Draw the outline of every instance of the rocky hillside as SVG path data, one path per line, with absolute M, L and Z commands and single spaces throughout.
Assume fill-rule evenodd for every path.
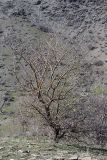
M 9 91 L 14 92 L 14 87 L 16 86 L 16 82 L 13 74 L 14 68 L 14 58 L 12 50 L 9 46 L 16 47 L 16 48 L 22 44 L 26 46 L 32 45 L 35 46 L 38 38 L 41 37 L 41 34 L 45 36 L 50 33 L 55 35 L 57 34 L 59 38 L 71 48 L 73 54 L 80 59 L 81 63 L 84 63 L 83 69 L 85 65 L 85 71 L 87 74 L 85 77 L 82 70 L 80 75 L 83 79 L 83 85 L 81 85 L 81 91 L 89 91 L 94 90 L 94 92 L 98 92 L 100 94 L 107 94 L 106 88 L 107 84 L 107 0 L 46 0 L 15 0 L 11 1 L 7 0 L 0 0 L 0 97 L 1 101 L 0 103 L 2 107 L 4 98 L 9 104 L 14 102 L 14 94 Z M 17 70 L 21 70 L 18 67 Z
M 94 74 L 94 78 L 96 83 L 96 85 L 101 85 L 102 87 L 106 87 L 107 81 L 107 75 L 106 77 L 107 71 L 106 72 L 107 62 L 106 61 L 107 57 L 107 1 L 105 0 L 51 0 L 53 1 L 45 0 L 14 0 L 12 1 L 7 1 L 2 8 L 3 13 L 9 17 L 20 17 L 30 22 L 32 26 L 34 26 L 44 32 L 48 33 L 52 32 L 58 35 L 64 40 L 62 41 L 67 41 L 69 45 L 72 49 L 72 52 L 77 56 L 81 57 L 90 63 L 92 66 Z
M 19 120 L 14 121 L 14 126 L 13 123 L 14 117 L 17 107 L 20 103 L 23 96 L 15 89 L 17 85 L 16 80 L 14 74 L 14 69 L 15 63 L 19 63 L 15 60 L 12 48 L 15 49 L 23 46 L 30 51 L 30 47 L 35 48 L 39 38 L 43 37 L 48 38 L 52 35 L 57 35 L 61 41 L 65 44 L 71 49 L 71 53 L 78 58 L 81 64 L 82 69 L 80 75 L 84 83 L 80 87 L 82 92 L 93 92 L 99 94 L 100 98 L 107 95 L 107 0 L 0 0 L 0 111 L 6 113 L 0 115 L 0 136 L 5 136 L 18 135 L 21 133 L 22 129 L 19 123 L 17 124 Z M 13 158 L 14 156 L 10 154 L 7 158 L 5 156 L 7 149 L 6 147 L 1 147 L 0 150 L 3 155 L 1 158 L 4 157 L 4 159 Z M 9 152 L 14 150 L 11 145 Z M 16 67 L 17 73 L 20 69 L 20 67 Z M 15 150 L 15 155 L 21 148 Z M 86 74 L 84 77 L 84 69 Z M 28 151 L 29 157 L 31 156 Z M 102 158 L 105 160 L 106 157 Z M 2 141 L 5 143 L 5 140 Z M 44 158 L 47 159 L 47 157 Z
M 15 0 L 11 1 L 7 0 L 0 0 L 0 89 L 1 107 L 3 102 L 2 99 L 6 97 L 10 102 L 14 101 L 13 94 L 10 96 L 9 90 L 14 91 L 14 87 L 16 84 L 13 74 L 14 66 L 14 57 L 11 48 L 9 47 L 10 43 L 12 47 L 17 47 L 23 42 L 26 46 L 30 44 L 28 43 L 35 45 L 36 40 L 43 34 L 57 34 L 63 42 L 68 44 L 71 49 L 73 54 L 81 60 L 81 63 L 85 62 L 86 70 L 87 74 L 89 71 L 89 74 L 84 77 L 82 72 L 80 77 L 83 77 L 84 85 L 82 86 L 82 90 L 89 91 L 94 88 L 95 92 L 107 94 L 106 88 L 107 84 L 107 1 L 105 0 L 44 0 Z M 91 71 L 89 67 L 89 66 L 91 66 Z M 16 69 L 19 70 L 19 68 Z

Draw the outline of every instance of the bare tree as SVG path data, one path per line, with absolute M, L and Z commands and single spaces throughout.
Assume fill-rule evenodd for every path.
M 40 39 L 39 43 L 35 47 L 28 44 L 20 46 L 12 48 L 14 50 L 14 54 L 16 59 L 16 62 L 14 71 L 19 85 L 22 91 L 26 93 L 27 100 L 25 102 L 27 108 L 36 115 L 40 115 L 42 118 L 52 130 L 54 134 L 54 140 L 57 141 L 65 136 L 69 138 L 74 137 L 72 138 L 83 142 L 85 141 L 84 137 L 86 137 L 86 142 L 88 136 L 92 141 L 93 137 L 96 139 L 103 139 L 100 141 L 106 141 L 106 135 L 102 136 L 98 128 L 106 121 L 105 117 L 106 113 L 103 113 L 104 119 L 99 117 L 103 115 L 98 111 L 102 111 L 102 105 L 104 106 L 104 103 L 98 96 L 97 101 L 94 94 L 92 99 L 92 93 L 83 91 L 81 93 L 81 88 L 89 86 L 90 87 L 94 81 L 93 73 L 92 71 L 91 64 L 87 64 L 83 63 L 82 66 L 79 60 L 74 57 L 67 45 L 61 45 L 55 38 L 51 38 L 45 41 Z M 99 104 L 99 109 L 96 109 L 98 105 Z M 20 71 L 16 69 L 20 67 Z M 100 129 L 102 133 L 104 129 Z M 102 120 L 100 124 L 96 123 L 101 121 Z M 101 101 L 97 104 L 98 99 L 99 101 Z M 88 54 L 87 52 L 85 56 Z M 83 58 L 81 61 L 83 62 Z M 106 129 L 104 132 L 106 133 Z
M 74 89 L 76 89 L 77 77 L 79 69 L 79 64 L 73 57 L 70 50 L 65 46 L 66 47 L 62 46 L 59 47 L 59 43 L 56 42 L 52 40 L 51 42 L 45 41 L 47 42 L 40 44 L 39 42 L 39 48 L 36 49 L 29 52 L 26 48 L 21 49 L 20 52 L 16 50 L 15 51 L 15 55 L 19 55 L 16 57 L 19 58 L 19 64 L 21 68 L 22 66 L 21 73 L 16 73 L 15 71 L 16 77 L 21 87 L 28 95 L 28 103 L 27 105 L 37 113 L 38 112 L 41 116 L 47 123 L 52 129 L 54 133 L 54 140 L 57 141 L 61 138 L 63 138 L 66 133 L 68 128 L 73 128 L 71 129 L 74 133 L 75 124 L 71 121 L 70 117 L 70 113 L 74 111 L 73 104 L 75 100 Z

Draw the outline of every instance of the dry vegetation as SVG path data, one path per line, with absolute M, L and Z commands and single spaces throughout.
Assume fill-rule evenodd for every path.
M 14 47 L 14 55 L 18 62 L 14 67 L 14 73 L 18 82 L 20 90 L 25 93 L 26 97 L 22 105 L 24 109 L 24 115 L 20 108 L 22 116 L 27 118 L 22 118 L 21 124 L 22 124 L 24 132 L 29 131 L 30 133 L 29 122 L 29 117 L 31 121 L 37 120 L 39 115 L 40 126 L 45 126 L 45 129 L 39 130 L 39 134 L 45 135 L 49 136 L 57 142 L 61 139 L 73 139 L 77 141 L 89 144 L 97 145 L 98 144 L 104 147 L 107 141 L 106 136 L 106 112 L 107 114 L 106 105 L 106 98 L 103 94 L 103 97 L 93 92 L 88 91 L 88 92 L 80 90 L 81 86 L 87 81 L 84 82 L 85 77 L 89 78 L 90 69 L 87 73 L 87 66 L 83 68 L 79 60 L 74 57 L 67 45 L 60 45 L 59 41 L 54 36 L 49 39 L 44 39 L 46 40 L 39 39 L 39 44 L 35 50 L 31 45 L 29 50 L 24 46 L 20 48 L 16 49 Z M 20 67 L 20 73 L 16 68 Z M 81 72 L 85 74 L 81 77 L 81 76 Z M 44 132 L 48 129 L 48 134 Z M 81 61 L 84 62 L 82 58 Z
M 1 0 L 0 5 L 0 54 L 0 77 L 0 135 L 1 139 L 0 156 L 0 160 L 27 159 L 40 159 L 59 160 L 72 159 L 74 155 L 76 160 L 81 159 L 95 160 L 95 156 L 99 160 L 106 160 L 107 146 L 107 94 L 106 69 L 107 65 L 106 60 L 106 51 L 107 45 L 106 41 L 107 37 L 106 32 L 106 2 L 103 0 L 54 0 L 50 1 L 46 0 L 40 0 L 28 1 L 18 0 L 10 1 L 6 0 L 5 2 Z M 105 156 L 90 155 L 95 151 L 99 155 L 103 153 Z M 83 156 L 79 151 L 87 151 Z M 90 154 L 87 152 L 89 148 Z

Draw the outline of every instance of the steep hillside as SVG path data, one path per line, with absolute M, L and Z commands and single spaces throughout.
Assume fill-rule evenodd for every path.
M 89 141 L 92 147 L 90 150 L 94 151 L 93 146 L 95 138 L 97 138 L 97 145 L 101 147 L 107 147 L 107 117 L 106 119 L 107 111 L 106 99 L 107 93 L 107 0 L 0 0 L 0 137 L 7 137 L 15 136 L 15 139 L 1 139 L 1 143 L 0 152 L 1 152 L 0 159 L 8 159 L 12 158 L 25 159 L 53 159 L 57 155 L 61 158 L 62 155 L 68 159 L 72 158 L 75 152 L 71 149 L 73 153 L 64 149 L 58 151 L 58 146 L 53 146 L 56 148 L 51 148 L 44 146 L 42 152 L 41 149 L 45 141 L 39 144 L 35 140 L 20 139 L 21 136 L 25 135 L 30 136 L 34 135 L 35 136 L 39 134 L 47 136 L 52 134 L 48 127 L 36 119 L 31 115 L 27 128 L 23 126 L 23 122 L 26 122 L 27 114 L 22 115 L 22 101 L 24 101 L 26 94 L 20 91 L 14 71 L 20 74 L 21 68 L 20 64 L 13 51 L 19 53 L 23 50 L 29 54 L 33 53 L 38 48 L 40 39 L 41 41 L 48 40 L 56 36 L 60 45 L 64 44 L 65 48 L 70 50 L 71 54 L 78 61 L 79 71 L 78 77 L 79 85 L 76 86 L 76 95 L 81 97 L 80 101 L 75 104 L 78 112 L 78 106 L 81 106 L 81 111 L 80 116 L 86 113 L 87 117 L 86 121 L 79 123 L 86 125 L 86 129 L 95 129 L 96 126 L 98 132 L 95 133 L 95 137 L 90 133 Z M 106 160 L 106 155 L 103 157 L 97 157 L 98 160 L 102 159 Z M 73 116 L 77 118 L 78 113 Z M 47 155 L 47 148 L 49 149 L 49 153 Z M 97 156 L 92 156 L 93 160 Z M 106 149 L 102 150 L 107 153 Z M 103 141 L 103 145 L 99 143 Z M 64 147 L 62 143 L 60 147 Z M 37 150 L 37 154 L 33 153 Z M 74 108 L 73 112 L 76 113 Z M 76 153 L 78 152 L 76 148 Z
M 54 32 L 55 34 L 59 34 L 59 38 L 60 36 L 64 41 L 68 41 L 69 44 L 72 49 L 72 52 L 77 56 L 81 57 L 86 60 L 92 65 L 95 80 L 98 85 L 104 85 L 104 87 L 106 87 L 107 81 L 107 76 L 106 78 L 107 70 L 106 72 L 107 62 L 106 63 L 107 56 L 107 21 L 107 1 L 105 0 L 89 0 L 83 1 L 75 0 L 77 1 L 69 0 L 58 0 L 60 1 L 54 0 L 51 1 L 47 0 L 35 0 L 29 1 L 27 0 L 23 1 L 18 0 L 16 1 L 14 0 L 14 7 L 8 13 L 12 16 L 20 16 L 26 19 L 31 22 L 32 25 L 39 28 L 40 29 L 45 32 Z
M 93 74 L 95 81 L 96 85 L 104 85 L 104 87 L 106 87 L 107 81 L 107 75 L 106 77 L 107 72 L 106 70 L 107 64 L 106 60 L 107 52 L 107 1 L 105 0 L 96 0 L 98 1 L 92 0 L 81 1 L 77 0 L 76 1 L 64 0 L 58 0 L 60 1 L 54 0 L 51 1 L 47 0 L 19 0 L 7 1 L 9 0 L 3 1 L 1 0 L 1 21 L 0 23 L 2 23 L 1 28 L 0 34 L 2 35 L 3 33 L 2 28 L 6 28 L 4 33 L 5 33 L 7 37 L 9 32 L 10 36 L 12 34 L 20 34 L 21 30 L 16 28 L 12 30 L 12 26 L 14 28 L 13 24 L 6 26 L 7 25 L 4 21 L 7 23 L 6 17 L 8 20 L 14 17 L 14 21 L 16 21 L 11 23 L 18 23 L 15 17 L 19 17 L 31 24 L 31 27 L 39 28 L 42 32 L 54 33 L 56 34 L 65 41 L 67 41 L 69 45 L 72 49 L 73 54 L 84 60 L 88 61 L 91 65 L 93 69 L 94 75 Z M 1 43 L 3 38 L 1 36 Z M 3 68 L 3 66 L 0 67 Z
M 2 111 L 2 106 L 5 100 L 6 102 L 5 107 L 7 107 L 4 111 L 9 111 L 9 116 L 13 114 L 14 110 L 13 110 L 19 101 L 20 95 L 19 97 L 19 92 L 16 92 L 15 88 L 17 85 L 16 80 L 14 76 L 14 63 L 19 63 L 14 61 L 14 55 L 12 49 L 16 49 L 20 48 L 24 46 L 29 51 L 36 46 L 37 41 L 42 36 L 48 39 L 51 35 L 55 35 L 65 44 L 67 44 L 67 48 L 71 48 L 71 54 L 75 55 L 76 58 L 78 58 L 81 65 L 81 72 L 79 76 L 81 77 L 81 85 L 79 86 L 80 90 L 79 90 L 82 94 L 82 90 L 86 94 L 92 92 L 96 93 L 101 96 L 103 95 L 106 96 L 107 94 L 107 0 L 15 0 L 11 1 L 7 0 L 0 0 L 0 105 Z M 3 117 L 3 121 L 0 122 L 6 125 L 7 120 L 5 119 L 8 117 Z M 17 67 L 17 71 L 21 70 Z M 0 135 L 3 135 L 2 131 Z M 9 120 L 12 121 L 12 119 Z

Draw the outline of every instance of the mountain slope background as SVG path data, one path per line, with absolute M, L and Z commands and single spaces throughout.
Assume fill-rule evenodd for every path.
M 24 0 L 26 1 L 18 1 L 9 2 L 13 4 L 13 9 L 10 3 L 10 9 L 7 14 L 16 16 L 23 17 L 29 21 L 32 25 L 40 29 L 41 31 L 46 32 L 52 32 L 55 34 L 59 35 L 60 38 L 62 38 L 64 42 L 67 41 L 69 45 L 72 49 L 73 54 L 77 56 L 81 57 L 90 63 L 93 67 L 94 75 L 96 83 L 100 83 L 106 87 L 106 83 L 107 79 L 106 75 L 107 71 L 106 70 L 107 64 L 106 60 L 107 44 L 107 2 L 106 0 L 90 1 L 92 0 L 82 1 L 78 1 L 80 0 L 74 1 L 65 0 L 60 1 L 54 0 L 51 1 L 47 0 L 40 0 L 36 1 L 34 0 L 30 1 Z
M 15 63 L 19 63 L 15 60 L 13 50 L 20 48 L 24 46 L 30 53 L 31 49 L 31 45 L 35 49 L 36 45 L 41 36 L 43 40 L 48 40 L 53 35 L 59 39 L 59 42 L 63 43 L 68 48 L 71 50 L 71 54 L 79 60 L 81 67 L 79 78 L 83 81 L 82 82 L 77 91 L 83 95 L 88 95 L 92 94 L 92 101 L 98 109 L 98 112 L 102 111 L 103 106 L 106 106 L 107 86 L 107 0 L 0 0 L 0 112 L 1 110 L 0 119 L 0 137 L 10 137 L 12 136 L 17 137 L 25 135 L 31 136 L 41 132 L 47 135 L 48 134 L 48 130 L 44 132 L 46 126 L 42 126 L 40 121 L 29 121 L 29 127 L 31 132 L 23 133 L 23 128 L 21 124 L 24 118 L 19 114 L 21 104 L 25 95 L 18 90 L 17 83 L 16 79 L 14 75 L 14 69 Z M 12 140 L 10 139 L 2 139 L 1 142 L 2 148 L 1 146 L 0 151 L 2 156 L 1 159 L 5 159 L 16 158 L 17 152 L 20 159 L 23 155 L 25 159 L 32 157 L 30 153 L 35 153 L 35 149 L 32 141 L 29 142 L 25 139 L 24 143 L 19 143 L 23 141 L 19 139 Z M 46 159 L 51 157 L 47 156 L 45 151 L 43 156 L 43 150 L 41 155 L 36 155 L 32 158 L 39 157 Z M 33 151 L 25 151 L 28 149 L 28 145 L 33 147 Z M 97 159 L 103 159 L 105 160 L 107 156 L 101 157 Z M 82 106 L 89 105 L 83 101 Z M 94 95 L 98 98 L 94 102 Z M 20 72 L 20 67 L 17 67 L 17 71 Z M 36 148 L 41 149 L 38 146 L 41 144 L 37 144 Z M 106 130 L 107 124 L 104 124 L 105 130 Z M 6 151 L 6 145 L 9 145 L 8 149 Z M 91 116 L 95 117 L 94 111 Z M 13 151 L 16 153 L 13 156 Z M 84 76 L 84 70 L 86 74 Z M 105 115 L 107 110 L 105 109 Z M 19 144 L 16 146 L 17 142 Z
M 28 46 L 28 48 L 32 44 L 33 48 L 42 34 L 45 38 L 50 36 L 51 34 L 56 35 L 60 38 L 59 39 L 71 49 L 73 55 L 77 57 L 84 69 L 81 72 L 81 78 L 83 79 L 83 83 L 80 87 L 80 91 L 87 93 L 93 92 L 101 97 L 103 96 L 106 97 L 107 93 L 106 89 L 107 87 L 107 0 L 74 0 L 25 0 L 15 0 L 11 1 L 5 0 L 0 0 L 0 97 L 1 99 L 0 104 L 2 107 L 4 99 L 8 98 L 7 99 L 4 110 L 6 112 L 8 111 L 9 116 L 7 115 L 1 115 L 1 130 L 5 130 L 4 131 L 1 135 L 7 134 L 8 135 L 5 131 L 8 125 L 12 123 L 13 118 L 12 116 L 16 107 L 20 102 L 23 97 L 18 95 L 20 93 L 16 93 L 15 88 L 17 84 L 13 74 L 14 66 L 14 57 L 11 46 L 14 48 L 17 48 L 22 45 Z M 86 76 L 82 75 L 85 68 Z M 10 135 L 12 134 L 12 128 L 9 134 Z

